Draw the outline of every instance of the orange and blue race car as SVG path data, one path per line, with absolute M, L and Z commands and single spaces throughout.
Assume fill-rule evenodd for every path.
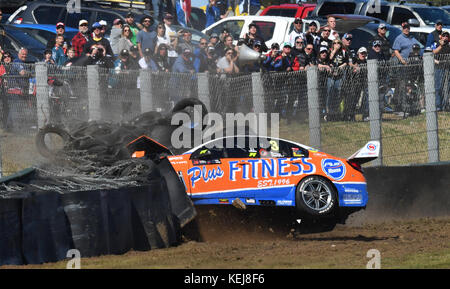
M 365 208 L 368 200 L 367 185 L 360 165 L 377 158 L 380 151 L 380 143 L 376 141 L 371 141 L 347 159 L 338 158 L 304 145 L 283 139 L 246 135 L 238 136 L 224 137 L 212 140 L 179 155 L 167 156 L 167 159 L 183 184 L 186 192 L 195 205 L 221 205 L 230 204 L 242 206 L 275 206 L 296 207 L 300 212 L 313 217 L 337 215 L 339 210 L 346 210 L 352 212 Z M 157 146 L 164 147 L 153 140 L 143 136 L 154 145 L 153 150 Z M 134 157 L 141 157 L 145 155 L 144 151 L 136 151 Z

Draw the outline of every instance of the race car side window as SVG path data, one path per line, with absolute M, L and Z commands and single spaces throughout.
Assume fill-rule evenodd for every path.
M 258 151 L 261 158 L 271 158 L 288 157 L 289 155 L 289 149 L 287 146 L 286 142 L 281 140 L 262 137 L 260 138 L 259 139 L 259 144 Z
M 192 153 L 191 158 L 192 159 L 219 159 L 224 157 L 224 151 L 223 140 L 222 139 L 207 145 L 203 146 Z
M 309 155 L 309 151 L 306 149 L 302 147 L 295 144 L 289 142 L 285 142 L 286 145 L 289 152 L 288 158 L 289 157 L 308 157 Z
M 244 158 L 257 157 L 256 150 L 257 144 L 256 139 L 251 138 L 254 140 L 253 145 L 254 148 L 252 148 L 252 142 L 251 142 L 249 137 L 234 137 L 233 139 L 232 137 L 233 142 L 229 142 L 225 144 L 226 146 L 224 152 L 225 159 L 226 158 Z

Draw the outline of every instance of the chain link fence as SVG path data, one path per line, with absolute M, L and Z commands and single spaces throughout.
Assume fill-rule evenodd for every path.
M 280 121 L 279 133 L 280 137 L 307 144 L 340 157 L 347 157 L 371 139 L 382 140 L 382 157 L 376 165 L 401 165 L 450 160 L 450 55 L 438 55 L 435 62 L 426 67 L 422 58 L 411 59 L 406 66 L 395 62 L 377 63 L 373 61 L 356 67 L 347 66 L 341 69 L 322 70 L 316 67 L 296 72 L 269 72 L 233 75 L 165 73 L 147 71 L 119 71 L 100 68 L 96 66 L 64 68 L 42 64 L 2 64 L 5 73 L 1 76 L 1 103 L 2 129 L 1 134 L 2 174 L 6 176 L 41 160 L 34 147 L 34 136 L 39 128 L 49 123 L 63 124 L 68 127 L 78 121 L 106 121 L 116 123 L 128 122 L 143 112 L 154 110 L 167 114 L 178 100 L 190 97 L 202 100 L 210 111 L 224 115 L 228 113 L 277 113 Z

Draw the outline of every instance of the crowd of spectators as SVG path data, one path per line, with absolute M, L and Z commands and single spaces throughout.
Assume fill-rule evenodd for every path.
M 153 71 L 185 73 L 198 73 L 205 72 L 231 75 L 239 73 L 303 71 L 311 66 L 316 66 L 327 74 L 323 104 L 323 113 L 326 120 L 342 119 L 354 121 L 357 94 L 363 91 L 363 119 L 368 117 L 367 85 L 356 92 L 342 84 L 349 80 L 364 83 L 360 69 L 370 58 L 382 61 L 396 60 L 400 63 L 406 65 L 410 57 L 417 56 L 420 49 L 419 42 L 409 33 L 410 27 L 407 22 L 402 23 L 402 32 L 395 40 L 392 46 L 387 38 L 387 26 L 383 23 L 379 24 L 375 35 L 366 46 L 353 48 L 352 43 L 353 36 L 348 33 L 341 36 L 336 32 L 336 18 L 328 17 L 327 24 L 319 28 L 315 21 L 309 22 L 307 31 L 302 33 L 304 24 L 301 18 L 296 18 L 293 24 L 294 28 L 285 43 L 272 43 L 270 48 L 266 46 L 266 41 L 260 36 L 257 25 L 250 23 L 247 34 L 241 39 L 234 39 L 227 29 L 218 34 L 212 33 L 209 38 L 202 38 L 197 46 L 192 43 L 192 33 L 187 29 L 176 31 L 172 25 L 174 18 L 169 12 L 164 15 L 158 25 L 154 25 L 154 19 L 150 16 L 145 16 L 136 24 L 133 13 L 129 13 L 124 20 L 118 19 L 113 21 L 109 40 L 104 36 L 109 24 L 102 20 L 91 24 L 86 20 L 79 20 L 79 32 L 71 39 L 65 38 L 65 24 L 61 22 L 56 24 L 56 37 L 48 41 L 42 60 L 46 63 L 60 67 L 81 66 L 96 64 L 101 67 L 111 69 L 117 73 L 128 70 L 149 69 Z M 435 54 L 450 54 L 449 36 L 448 32 L 442 32 L 442 23 L 438 21 L 435 29 L 427 39 L 427 48 Z M 210 0 L 207 9 L 207 21 L 215 22 L 226 16 L 230 12 L 228 1 Z M 263 56 L 261 61 L 239 63 L 240 45 L 244 45 Z M 438 67 L 436 83 L 437 94 L 436 99 L 437 110 L 442 109 L 441 72 Z M 22 56 L 28 52 L 24 47 L 12 62 L 18 64 L 24 61 Z M 3 52 L 2 62 L 11 61 L 11 54 Z M 399 94 L 405 84 L 398 80 L 396 89 Z M 11 69 L 10 74 L 21 73 L 16 64 Z M 345 99 L 343 113 L 341 106 L 341 99 Z M 0 74 L 7 72 L 0 67 Z

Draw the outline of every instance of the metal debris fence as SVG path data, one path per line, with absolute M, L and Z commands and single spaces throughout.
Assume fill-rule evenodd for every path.
M 76 121 L 98 120 L 123 123 L 146 111 L 156 110 L 166 114 L 180 98 L 196 97 L 205 103 L 210 112 L 224 113 L 278 113 L 280 121 L 280 137 L 300 142 L 341 157 L 347 157 L 362 146 L 370 139 L 382 141 L 382 156 L 371 165 L 403 165 L 450 160 L 450 55 L 434 55 L 426 53 L 423 57 L 411 59 L 406 66 L 393 62 L 382 62 L 370 61 L 365 65 L 332 70 L 321 70 L 316 67 L 309 68 L 305 71 L 289 72 L 268 72 L 236 75 L 163 73 L 146 70 L 121 72 L 101 68 L 96 66 L 63 68 L 44 64 L 0 64 L 6 73 L 1 76 L 1 132 L 0 136 L 2 175 L 7 175 L 41 160 L 35 149 L 33 138 L 38 128 L 48 123 L 60 123 L 69 126 Z

